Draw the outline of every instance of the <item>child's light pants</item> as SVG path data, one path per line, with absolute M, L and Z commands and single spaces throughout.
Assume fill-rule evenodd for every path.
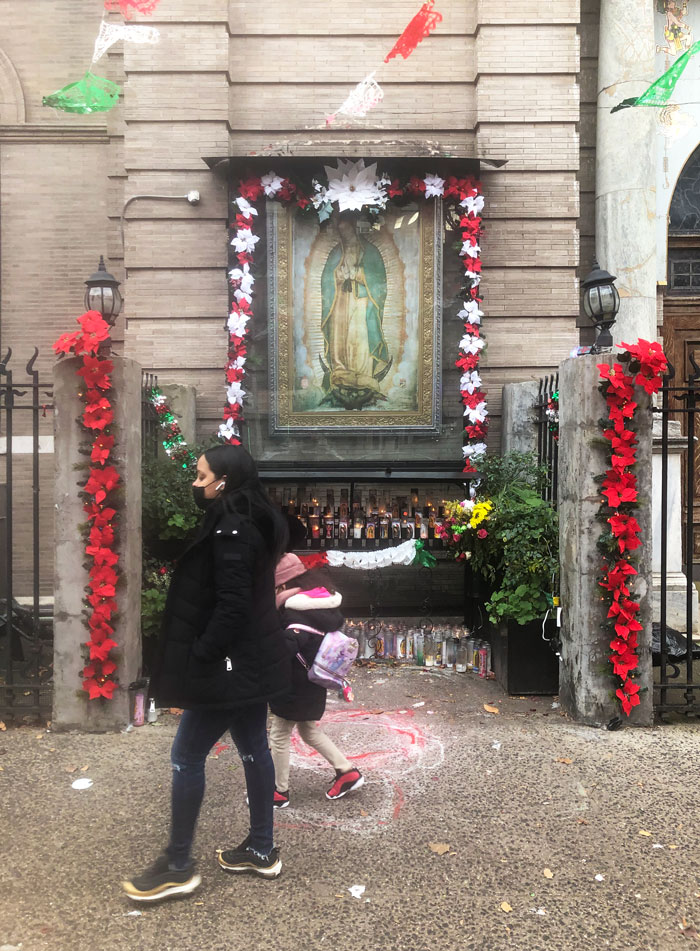
M 289 789 L 290 743 L 291 734 L 296 726 L 303 741 L 323 756 L 335 770 L 345 774 L 353 768 L 352 764 L 319 727 L 315 721 L 293 721 L 284 719 L 271 713 L 270 718 L 271 727 L 269 736 L 271 752 L 275 770 L 275 784 L 277 791 L 286 793 Z

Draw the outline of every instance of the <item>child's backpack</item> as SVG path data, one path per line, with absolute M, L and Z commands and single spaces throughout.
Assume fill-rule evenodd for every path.
M 297 653 L 297 658 L 307 670 L 309 680 L 327 689 L 336 689 L 342 691 L 345 699 L 352 700 L 352 694 L 346 678 L 357 655 L 359 646 L 357 641 L 347 636 L 340 631 L 333 631 L 325 634 L 322 642 L 310 667 L 301 653 Z M 301 625 L 289 625 L 296 628 L 305 627 Z

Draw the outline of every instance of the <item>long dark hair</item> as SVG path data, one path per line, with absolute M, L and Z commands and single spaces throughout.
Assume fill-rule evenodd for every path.
M 205 450 L 203 455 L 216 478 L 226 477 L 226 483 L 215 506 L 250 517 L 253 522 L 263 535 L 275 564 L 285 551 L 288 539 L 288 529 L 286 519 L 271 501 L 259 477 L 257 467 L 252 457 L 243 447 L 229 444 L 220 444 Z

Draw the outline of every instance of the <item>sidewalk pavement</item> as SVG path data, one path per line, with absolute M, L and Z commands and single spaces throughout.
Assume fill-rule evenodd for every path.
M 330 702 L 326 730 L 366 774 L 365 787 L 337 802 L 324 799 L 333 772 L 298 740 L 292 760 L 291 807 L 276 814 L 276 836 L 285 866 L 275 881 L 228 875 L 216 866 L 215 848 L 236 846 L 248 830 L 242 767 L 226 736 L 207 763 L 208 786 L 195 848 L 203 885 L 190 897 L 154 905 L 131 904 L 121 891 L 119 881 L 147 865 L 165 843 L 169 800 L 169 749 L 178 717 L 164 713 L 156 724 L 112 735 L 60 734 L 29 726 L 0 732 L 0 810 L 4 854 L 0 874 L 0 944 L 28 951 L 358 951 L 598 951 L 678 951 L 700 944 L 700 872 L 697 819 L 699 728 L 695 723 L 608 732 L 578 726 L 563 716 L 551 698 L 504 698 L 496 684 L 471 675 L 377 666 L 354 674 L 355 703 Z M 93 780 L 88 789 L 71 788 L 79 778 Z

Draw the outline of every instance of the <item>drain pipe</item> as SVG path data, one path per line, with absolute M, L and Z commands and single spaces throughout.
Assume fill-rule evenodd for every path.
M 120 229 L 123 260 L 125 261 L 125 239 L 124 230 L 126 210 L 132 202 L 142 199 L 146 200 L 167 201 L 176 201 L 185 200 L 191 205 L 197 205 L 200 201 L 200 192 L 197 190 L 191 190 L 185 195 L 172 196 L 143 194 L 130 197 L 124 204 L 121 212 L 120 221 Z M 124 262 L 125 272 L 126 266 Z

